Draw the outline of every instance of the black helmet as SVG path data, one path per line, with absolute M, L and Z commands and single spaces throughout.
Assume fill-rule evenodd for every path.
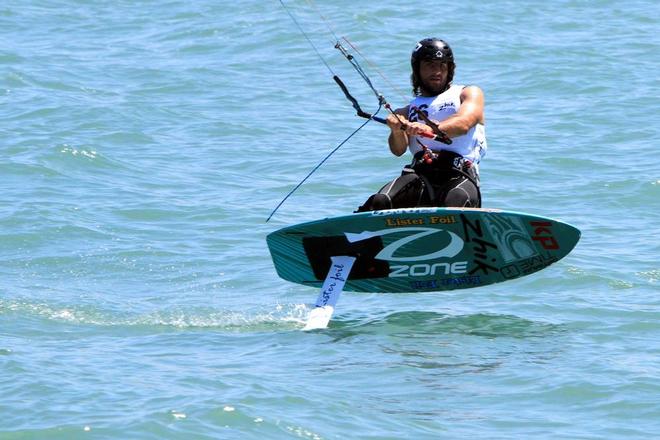
M 413 51 L 411 57 L 411 64 L 414 70 L 419 65 L 420 60 L 425 60 L 429 61 L 436 60 L 440 60 L 452 63 L 454 62 L 453 53 L 451 48 L 445 41 L 435 38 L 427 38 L 418 42 L 417 45 Z
M 412 53 L 411 58 L 412 73 L 411 80 L 413 87 L 413 94 L 416 96 L 420 94 L 421 86 L 421 82 L 419 78 L 419 68 L 421 60 L 431 61 L 436 60 L 440 60 L 448 64 L 448 75 L 444 90 L 446 90 L 453 79 L 455 68 L 455 64 L 452 50 L 448 44 L 443 40 L 435 38 L 427 38 L 418 42 Z

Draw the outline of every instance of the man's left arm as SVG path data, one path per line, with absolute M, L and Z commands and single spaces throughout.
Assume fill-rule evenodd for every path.
M 473 127 L 479 123 L 485 123 L 484 112 L 484 95 L 482 90 L 476 86 L 468 86 L 463 89 L 460 96 L 461 100 L 461 105 L 457 113 L 442 121 L 435 121 L 441 130 L 445 132 L 451 138 L 464 135 Z

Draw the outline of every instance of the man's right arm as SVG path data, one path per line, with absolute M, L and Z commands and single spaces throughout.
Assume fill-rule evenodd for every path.
M 401 156 L 407 150 L 409 141 L 408 136 L 402 126 L 409 123 L 407 117 L 408 111 L 408 107 L 395 110 L 398 117 L 390 113 L 387 118 L 387 124 L 391 131 L 388 139 L 389 147 L 392 153 L 397 156 Z

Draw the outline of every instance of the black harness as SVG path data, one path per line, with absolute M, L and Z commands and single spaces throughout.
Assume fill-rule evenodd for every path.
M 481 195 L 480 190 L 479 177 L 473 162 L 458 154 L 453 152 L 444 150 L 438 151 L 433 151 L 426 149 L 416 153 L 413 158 L 412 163 L 403 168 L 402 175 L 413 173 L 420 177 L 423 184 L 424 197 L 432 205 L 446 190 L 456 179 L 465 178 L 468 180 L 476 187 L 479 194 L 479 207 L 481 207 Z

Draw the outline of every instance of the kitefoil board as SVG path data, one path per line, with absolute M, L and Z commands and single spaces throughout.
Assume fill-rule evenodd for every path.
M 320 287 L 333 270 L 338 273 L 337 279 L 347 274 L 343 290 L 366 292 L 404 292 L 437 291 L 478 287 L 521 277 L 538 271 L 560 260 L 572 250 L 580 238 L 580 231 L 573 226 L 554 219 L 529 214 L 493 209 L 441 208 L 415 208 L 368 212 L 336 217 L 289 226 L 269 234 L 267 241 L 277 273 L 283 279 L 304 285 Z M 354 257 L 350 270 L 341 270 L 333 264 L 332 256 Z
M 267 241 L 276 270 L 282 279 L 310 286 L 321 286 L 314 308 L 310 313 L 304 331 L 327 327 L 341 292 L 345 290 L 367 292 L 406 292 L 437 291 L 478 287 L 521 277 L 538 271 L 556 262 L 568 254 L 578 242 L 581 232 L 571 225 L 549 218 L 522 213 L 491 209 L 445 208 L 415 208 L 367 212 L 309 222 L 283 228 L 268 235 Z

